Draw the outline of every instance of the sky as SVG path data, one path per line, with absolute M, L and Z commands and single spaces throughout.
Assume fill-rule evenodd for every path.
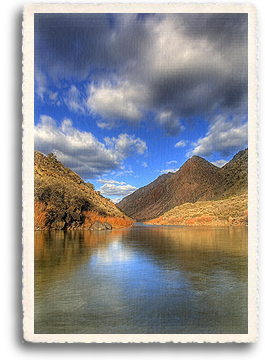
M 232 158 L 234 154 L 248 146 L 248 58 L 247 39 L 248 21 L 247 14 L 54 14 L 35 14 L 34 39 L 34 137 L 35 149 L 45 154 L 54 153 L 58 160 L 81 176 L 84 180 L 92 183 L 101 194 L 117 202 L 137 189 L 148 184 L 164 173 L 177 171 L 191 156 L 198 155 L 220 167 Z

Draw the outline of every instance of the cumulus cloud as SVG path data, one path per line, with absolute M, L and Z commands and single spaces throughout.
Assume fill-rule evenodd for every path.
M 187 145 L 187 141 L 183 140 L 181 140 L 174 145 L 175 148 L 184 147 Z
M 97 182 L 104 184 L 116 184 L 123 185 L 127 184 L 125 182 L 121 182 L 111 179 L 98 179 Z
M 122 184 L 106 183 L 100 187 L 100 192 L 105 196 L 116 196 L 120 198 L 123 197 L 130 195 L 132 193 L 137 190 L 137 187 L 128 184 L 120 183 Z
M 90 112 L 101 118 L 97 123 L 102 129 L 109 129 L 118 125 L 121 120 L 131 123 L 145 121 L 151 113 L 154 125 L 161 127 L 168 136 L 174 136 L 184 129 L 185 121 L 193 121 L 198 116 L 212 123 L 213 115 L 217 110 L 227 114 L 247 114 L 247 103 L 248 81 L 247 65 L 248 23 L 247 14 L 217 14 L 156 14 L 148 15 L 126 14 L 35 14 L 35 58 L 37 68 L 42 68 L 54 81 L 54 85 L 73 78 L 80 82 L 87 82 L 89 91 L 82 95 L 81 105 L 77 95 L 72 93 L 72 103 L 68 103 L 69 108 L 75 111 L 82 111 L 83 101 Z M 38 92 L 42 97 L 44 89 L 40 84 Z
M 153 45 L 149 51 L 150 68 L 153 73 L 158 72 L 165 76 L 175 74 L 183 71 L 185 72 L 190 70 L 205 69 L 207 66 L 210 69 L 214 67 L 218 69 L 221 67 L 225 68 L 221 55 L 214 47 L 214 43 L 205 36 L 195 36 L 192 34 L 187 32 L 190 28 L 201 27 L 199 23 L 192 22 L 194 17 L 186 17 L 186 22 L 180 14 L 176 16 L 168 16 L 160 21 L 154 21 L 153 17 L 147 22 L 147 26 L 149 27 Z
M 138 153 L 142 155 L 147 151 L 147 147 L 146 142 L 140 139 L 139 136 L 137 139 L 133 134 L 132 136 L 127 134 L 121 134 L 116 138 L 112 137 L 114 138 L 105 137 L 105 142 L 110 149 L 113 149 L 117 151 L 121 156 L 125 158 L 125 157 L 132 156 Z
M 201 138 L 195 143 L 195 147 L 191 152 L 192 155 L 198 155 L 207 157 L 211 156 L 214 152 L 218 152 L 225 157 L 231 155 L 240 150 L 246 147 L 248 142 L 248 126 L 246 120 L 246 118 L 242 118 L 238 116 L 232 116 L 229 118 L 223 115 L 218 115 L 220 116 L 215 117 L 213 124 L 211 124 L 207 133 L 205 137 Z
M 113 122 L 109 122 L 109 120 L 120 120 L 137 121 L 141 119 L 143 115 L 143 109 L 147 100 L 147 90 L 141 85 L 130 84 L 128 81 L 124 81 L 117 84 L 113 84 L 104 82 L 97 86 L 92 83 L 89 89 L 87 102 L 87 106 L 92 113 L 99 114 L 106 122 L 99 122 L 99 126 L 112 126 Z
M 98 141 L 90 132 L 80 131 L 73 127 L 71 120 L 65 118 L 59 126 L 54 119 L 46 115 L 42 115 L 39 124 L 35 126 L 34 135 L 35 149 L 46 154 L 53 152 L 57 157 L 65 166 L 69 167 L 83 178 L 87 179 L 95 177 L 119 168 L 122 162 L 129 156 L 133 156 L 137 154 L 143 154 L 147 149 L 145 142 L 138 138 L 136 139 L 128 134 L 121 134 L 118 138 L 106 139 L 105 144 Z
M 152 18 L 148 22 L 152 44 L 148 50 L 149 68 L 152 73 L 150 77 L 154 86 L 154 101 L 159 107 L 167 105 L 178 117 L 188 118 L 195 114 L 202 116 L 210 116 L 213 111 L 220 106 L 224 109 L 240 107 L 241 101 L 247 93 L 247 16 L 243 14 L 173 14 L 165 17 L 159 22 Z
M 228 161 L 222 159 L 218 160 L 211 163 L 216 166 L 221 168 L 222 167 L 228 162 Z

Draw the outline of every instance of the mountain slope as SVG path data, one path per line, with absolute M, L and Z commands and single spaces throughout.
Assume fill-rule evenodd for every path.
M 119 202 L 117 206 L 121 209 L 128 215 L 139 221 L 147 220 L 158 217 L 177 206 L 187 203 L 194 203 L 198 201 L 215 200 L 247 191 L 247 166 L 248 152 L 247 149 L 236 154 L 232 160 L 220 169 L 199 156 L 194 156 L 185 162 L 181 168 L 175 173 L 164 177 L 162 181 L 158 181 L 159 178 L 152 183 L 144 187 L 139 189 Z
M 164 225 L 205 226 L 221 226 L 234 225 L 239 226 L 248 224 L 248 194 L 246 192 L 239 195 L 231 196 L 228 198 L 220 200 L 200 201 L 193 204 L 191 203 L 187 203 L 175 207 L 158 218 L 147 221 L 148 224 L 160 225 Z
M 239 152 L 226 164 L 221 168 L 222 173 L 223 177 L 223 181 L 217 186 L 215 190 L 216 194 L 214 199 L 219 199 L 222 197 L 226 197 L 240 193 L 248 191 L 248 148 Z
M 97 220 L 110 223 L 114 227 L 122 227 L 131 225 L 132 221 L 119 210 L 113 203 L 96 192 L 92 184 L 84 182 L 81 177 L 66 167 L 61 163 L 51 153 L 47 157 L 35 150 L 34 155 L 34 225 L 36 230 L 88 228 Z
M 122 201 L 117 204 L 118 208 L 122 209 L 126 214 L 130 213 L 130 217 L 137 219 L 142 219 L 142 215 L 143 208 L 146 215 L 144 216 L 148 217 L 149 213 L 149 206 L 151 212 L 150 216 L 152 217 L 153 208 L 158 209 L 162 206 L 159 200 L 163 198 L 165 191 L 165 182 L 173 176 L 172 172 L 167 174 L 164 174 L 160 176 L 154 181 L 148 185 L 139 189 L 132 194 L 123 199 Z

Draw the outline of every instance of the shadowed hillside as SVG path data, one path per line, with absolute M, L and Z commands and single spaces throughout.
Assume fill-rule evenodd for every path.
M 126 216 L 110 201 L 95 191 L 92 184 L 84 182 L 81 177 L 58 161 L 54 155 L 50 153 L 47 157 L 35 150 L 34 155 L 34 225 L 36 230 L 63 229 L 88 228 L 97 220 L 110 223 L 115 228 L 123 227 L 132 225 L 132 220 Z

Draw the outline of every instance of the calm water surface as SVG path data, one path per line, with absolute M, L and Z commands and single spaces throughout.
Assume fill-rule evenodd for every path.
M 53 333 L 57 334 L 74 333 L 161 333 L 248 333 L 247 288 L 247 228 L 211 228 L 134 226 L 133 228 L 108 231 L 69 231 L 35 232 L 35 333 Z

